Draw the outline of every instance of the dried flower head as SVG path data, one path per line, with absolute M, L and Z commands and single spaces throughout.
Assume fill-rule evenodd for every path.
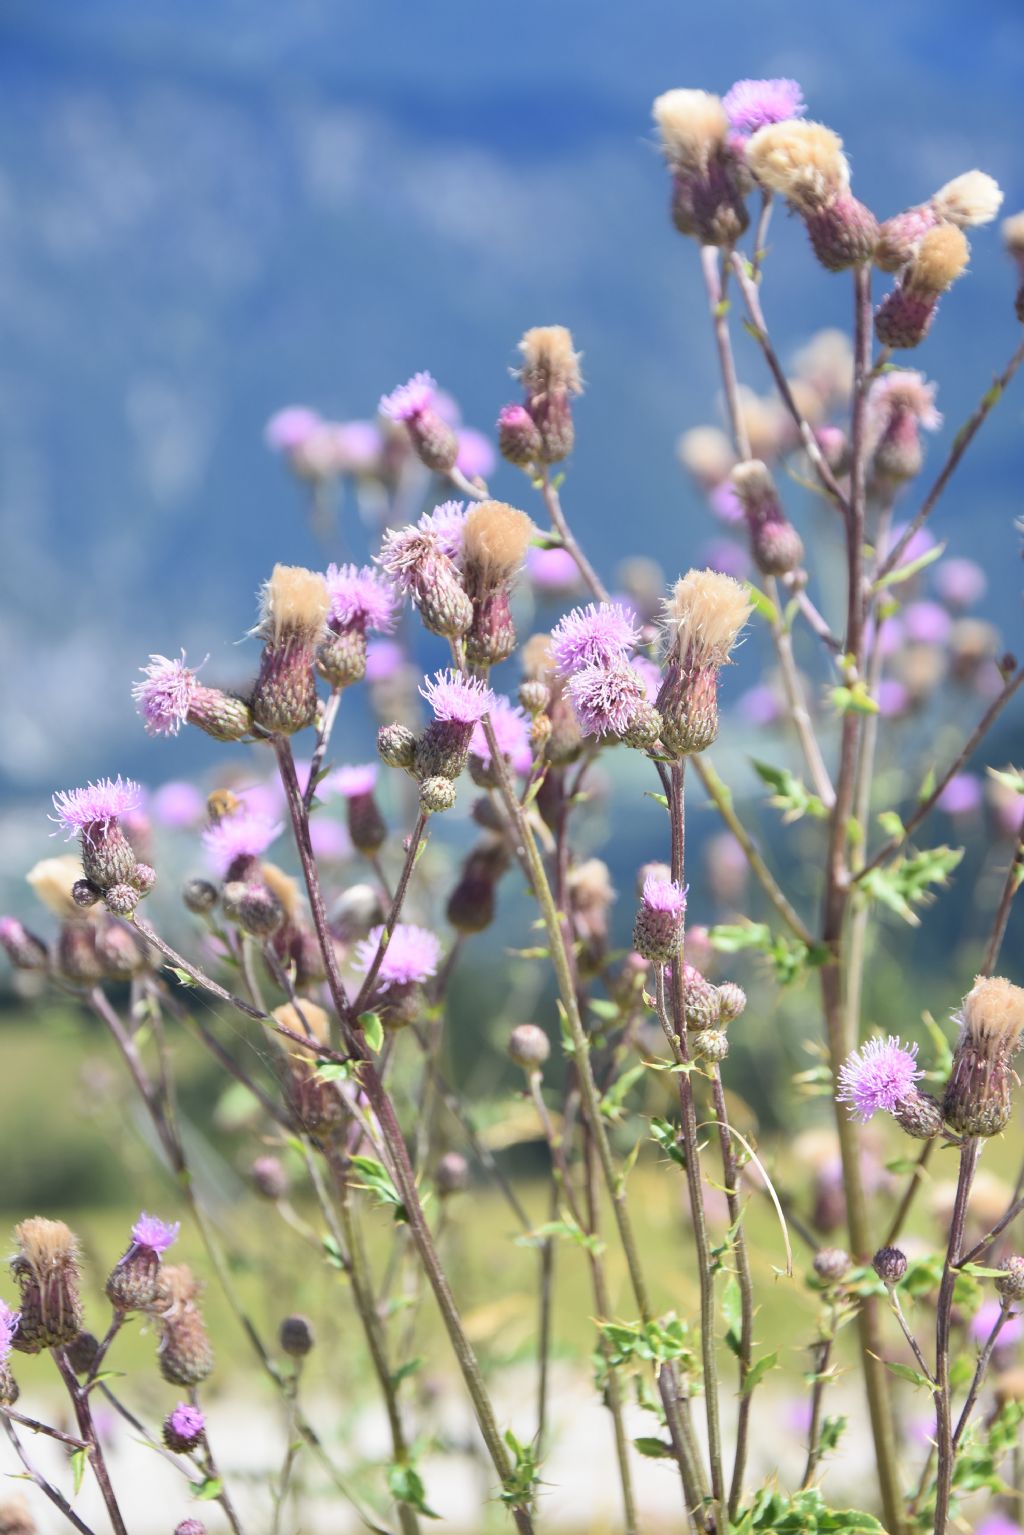
M 463 725 L 476 725 L 494 704 L 495 696 L 486 683 L 477 678 L 465 677 L 450 668 L 436 673 L 419 691 L 429 704 L 437 721 L 452 722 Z
M 700 426 L 686 430 L 677 441 L 676 454 L 681 464 L 706 491 L 712 490 L 725 480 L 736 460 L 736 456 L 729 439 L 721 429 L 711 426 Z
M 355 628 L 363 632 L 391 633 L 396 621 L 397 595 L 391 583 L 371 566 L 358 567 L 354 564 L 337 565 L 332 563 L 328 566 L 325 579 L 329 602 L 328 620 L 331 627 L 341 631 Z
M 277 648 L 283 645 L 298 644 L 311 649 L 320 639 L 330 607 L 330 599 L 324 575 L 305 568 L 276 564 L 269 579 L 263 584 L 260 594 L 260 618 L 257 633 L 270 645 Z
M 693 665 L 725 665 L 753 608 L 745 587 L 733 578 L 715 571 L 692 569 L 677 581 L 664 606 L 663 621 L 667 654 L 693 658 Z
M 1002 224 L 1001 229 L 1004 246 L 1009 254 L 1018 259 L 1024 258 L 1024 212 L 1020 212 L 1005 219 Z
M 582 667 L 606 666 L 625 659 L 627 652 L 638 643 L 639 634 L 633 614 L 621 603 L 601 602 L 572 610 L 558 622 L 551 634 L 551 650 L 557 669 L 567 677 Z
M 223 879 L 240 877 L 240 865 L 250 865 L 260 858 L 283 831 L 283 824 L 268 815 L 243 809 L 226 817 L 205 829 L 202 839 L 204 848 L 216 873 Z
M 701 90 L 678 88 L 667 91 L 656 98 L 652 108 L 653 119 L 658 130 L 666 160 L 674 172 L 692 175 L 703 172 L 712 156 L 724 145 L 730 124 L 724 103 L 718 96 Z
M 765 126 L 754 133 L 747 146 L 747 163 L 753 175 L 762 186 L 783 196 L 803 215 L 821 210 L 849 185 L 849 166 L 842 151 L 842 140 L 833 131 L 818 123 L 793 120 Z
M 903 280 L 903 285 L 909 293 L 919 296 L 936 297 L 947 291 L 964 270 L 969 259 L 970 247 L 963 231 L 953 224 L 941 224 L 924 234 L 910 262 Z
M 472 587 L 494 588 L 508 581 L 521 568 L 535 527 L 527 514 L 503 502 L 489 500 L 475 504 L 465 517 L 462 532 L 463 556 L 467 573 L 472 579 Z
M 291 1033 L 304 1038 L 313 1038 L 321 1044 L 326 1044 L 330 1037 L 330 1017 L 325 1008 L 303 996 L 294 1003 L 290 1002 L 281 1004 L 273 1010 L 272 1015 L 276 1022 Z
M 522 362 L 518 373 L 526 392 L 531 399 L 546 395 L 552 391 L 578 395 L 582 393 L 583 385 L 579 364 L 579 355 L 574 348 L 571 332 L 562 325 L 533 327 L 525 332 L 519 344 Z
M 736 82 L 721 100 L 732 131 L 747 136 L 765 126 L 802 117 L 807 109 L 800 86 L 795 80 L 784 78 L 759 80 L 745 79 Z
M 1000 977 L 979 977 L 961 1007 L 959 1036 L 954 1052 L 952 1069 L 943 1104 L 948 1122 L 959 1133 L 966 1136 L 989 1136 L 1002 1132 L 1011 1116 L 1011 1089 L 1017 1079 L 1010 1063 L 1019 1048 L 1024 1027 L 1024 989 Z
M 897 1037 L 890 1035 L 888 1039 L 874 1038 L 852 1053 L 840 1069 L 839 1077 L 840 1089 L 836 1095 L 837 1101 L 849 1105 L 852 1117 L 865 1124 L 879 1109 L 891 1113 L 916 1090 L 915 1084 L 924 1074 L 917 1066 L 917 1044 L 904 1046 Z
M 436 973 L 441 951 L 440 941 L 434 933 L 427 929 L 410 923 L 397 923 L 394 929 L 377 975 L 376 985 L 382 992 L 395 985 L 403 986 L 412 983 L 421 983 Z M 368 937 L 356 946 L 356 966 L 362 973 L 368 972 L 375 958 L 379 944 L 385 930 L 382 924 L 371 929 Z
M 20 1288 L 20 1316 L 13 1346 L 22 1352 L 38 1354 L 42 1349 L 67 1345 L 78 1335 L 82 1325 L 82 1306 L 79 1291 L 79 1249 L 77 1240 L 66 1223 L 35 1217 L 19 1223 L 15 1231 L 18 1249 L 11 1262 L 11 1271 Z
M 81 862 L 75 854 L 64 854 L 38 861 L 27 873 L 26 880 L 34 894 L 51 913 L 62 920 L 80 919 L 88 915 L 73 898 L 72 889 L 81 876 Z
M 962 228 L 977 227 L 993 222 L 1005 198 L 994 177 L 975 169 L 957 176 L 943 185 L 931 200 L 931 206 L 940 219 Z
M 186 1387 L 195 1387 L 208 1377 L 214 1366 L 213 1351 L 197 1301 L 200 1286 L 186 1265 L 168 1265 L 160 1269 L 158 1291 L 152 1306 L 161 1319 L 161 1334 L 158 1355 L 161 1374 L 170 1383 Z

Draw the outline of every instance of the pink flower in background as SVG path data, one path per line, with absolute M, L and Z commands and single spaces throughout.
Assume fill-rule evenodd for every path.
M 213 868 L 221 878 L 225 877 L 237 859 L 259 859 L 283 831 L 282 822 L 273 820 L 268 816 L 244 809 L 228 816 L 204 830 L 202 841 Z
M 264 439 L 268 447 L 274 451 L 284 452 L 300 446 L 324 426 L 324 422 L 317 412 L 303 406 L 290 406 L 277 411 L 268 421 L 264 430 Z
M 987 1340 L 998 1319 L 1002 1309 L 1000 1301 L 994 1298 L 984 1300 L 970 1322 L 969 1333 L 973 1341 L 982 1344 Z M 1024 1335 L 1024 1317 L 1013 1313 L 1001 1329 L 997 1337 L 996 1349 L 1004 1349 L 1016 1346 Z
M 205 799 L 199 789 L 189 781 L 168 781 L 153 792 L 151 803 L 153 817 L 158 823 L 171 828 L 186 828 L 196 825 L 202 818 L 205 812 Z
M 544 549 L 531 546 L 526 553 L 526 567 L 529 578 L 538 592 L 555 594 L 568 593 L 577 589 L 581 583 L 580 572 L 573 557 L 566 549 L 559 547 Z
M 440 939 L 430 930 L 408 923 L 398 923 L 395 927 L 378 973 L 377 984 L 383 991 L 393 984 L 421 983 L 436 973 L 441 951 Z M 383 924 L 372 928 L 366 939 L 356 945 L 355 958 L 357 968 L 364 974 L 368 972 L 376 955 L 384 929 Z
M 472 428 L 465 427 L 458 431 L 458 454 L 456 460 L 456 468 L 469 479 L 479 478 L 487 480 L 494 471 L 497 460 L 496 451 L 488 438 L 478 431 Z
M 640 678 L 647 698 L 650 702 L 654 702 L 660 689 L 662 678 L 660 668 L 646 656 L 638 655 L 630 659 L 630 665 Z
M 922 527 L 915 531 L 897 563 L 899 569 L 919 559 L 935 547 L 935 539 L 926 528 Z M 895 548 L 907 530 L 907 524 L 899 524 L 893 526 L 888 537 L 881 546 L 883 554 Z
M 937 591 L 944 601 L 956 608 L 966 608 L 981 600 L 987 589 L 987 578 L 982 568 L 975 561 L 965 558 L 948 558 L 935 567 L 934 583 Z
M 747 690 L 739 696 L 736 706 L 738 714 L 750 724 L 762 727 L 770 725 L 778 721 L 781 714 L 781 706 L 775 690 L 767 684 L 759 684 Z
M 744 79 L 735 83 L 721 100 L 732 129 L 746 137 L 761 127 L 804 116 L 806 109 L 801 88 L 795 80 L 783 78 L 761 80 Z
M 851 1054 L 839 1072 L 840 1089 L 836 1096 L 837 1101 L 850 1105 L 851 1116 L 865 1124 L 879 1110 L 890 1112 L 914 1092 L 916 1081 L 925 1074 L 916 1067 L 917 1044 L 905 1046 L 894 1035 L 887 1039 L 875 1038 Z
M 721 538 L 704 545 L 699 562 L 703 566 L 740 580 L 746 579 L 750 575 L 751 563 L 747 550 L 729 538 Z
M 745 517 L 744 509 L 731 480 L 724 480 L 709 493 L 708 499 L 711 510 L 722 522 L 731 525 L 743 524 Z
M 949 636 L 952 625 L 952 620 L 947 609 L 937 602 L 922 600 L 908 605 L 903 612 L 904 627 L 907 639 L 912 642 L 935 645 L 943 645 Z
M 463 677 L 452 669 L 437 672 L 419 691 L 432 708 L 436 719 L 467 725 L 477 723 L 494 705 L 495 695 L 487 685 L 479 679 Z
M 104 778 L 72 790 L 54 792 L 52 799 L 57 815 L 53 818 L 72 837 L 81 833 L 88 838 L 93 828 L 106 828 L 114 821 L 139 808 L 142 800 L 142 787 L 131 779 L 123 779 L 119 774 L 117 779 Z
M 589 603 L 585 608 L 575 608 L 562 618 L 552 631 L 552 650 L 557 667 L 565 675 L 580 667 L 606 666 L 624 659 L 628 650 L 635 646 L 639 637 L 634 618 L 622 603 Z
M 437 392 L 436 382 L 428 372 L 423 371 L 416 374 L 405 383 L 390 393 L 382 396 L 379 402 L 380 414 L 396 422 L 406 422 L 424 411 L 434 403 Z
M 336 862 L 344 862 L 354 854 L 351 839 L 345 827 L 337 821 L 321 815 L 310 818 L 310 842 L 316 858 Z
M 496 695 L 490 710 L 490 719 L 500 753 L 508 758 L 514 771 L 522 774 L 529 773 L 533 758 L 529 735 L 529 725 L 525 712 L 503 695 Z M 470 742 L 470 752 L 487 767 L 491 761 L 491 751 L 482 723 L 476 723 Z
M 910 696 L 906 687 L 896 679 L 889 678 L 880 680 L 875 695 L 880 715 L 887 718 L 899 717 L 907 712 L 910 702 Z
M 379 428 L 374 422 L 355 420 L 338 424 L 334 431 L 335 443 L 340 463 L 346 472 L 358 476 L 374 474 L 378 468 L 384 439 Z
M 378 773 L 378 765 L 374 763 L 362 765 L 344 765 L 331 774 L 325 786 L 345 798 L 356 797 L 372 793 L 376 784 Z
M 385 640 L 369 641 L 367 650 L 366 679 L 370 683 L 384 681 L 394 676 L 406 663 L 406 654 L 402 646 L 396 642 Z
M 328 566 L 325 577 L 330 601 L 329 618 L 332 624 L 342 628 L 358 627 L 388 634 L 394 628 L 398 598 L 394 587 L 381 573 L 368 566 L 358 567 L 354 564 L 338 565 L 332 563 Z
M 953 816 L 975 813 L 980 808 L 983 798 L 983 785 L 978 777 L 969 773 L 962 773 L 954 776 L 940 794 L 936 803 L 940 809 Z

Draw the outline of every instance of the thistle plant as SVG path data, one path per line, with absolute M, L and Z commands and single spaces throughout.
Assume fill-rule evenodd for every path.
M 367 1530 L 414 1534 L 445 1499 L 422 1465 L 444 1432 L 417 1380 L 419 1338 L 438 1322 L 472 1414 L 491 1499 L 522 1534 L 549 1526 L 544 1494 L 557 1441 L 555 1293 L 565 1244 L 584 1255 L 595 1377 L 621 1493 L 612 1528 L 644 1530 L 652 1459 L 671 1467 L 680 1527 L 711 1535 L 857 1530 L 909 1535 L 1021 1515 L 1023 1393 L 1010 1342 L 1024 1302 L 1024 1259 L 1012 1247 L 1023 1185 L 985 1206 L 981 1155 L 1013 1131 L 1024 990 L 998 971 L 1024 860 L 1024 772 L 990 757 L 992 734 L 1024 678 L 989 621 L 971 616 L 986 581 L 963 540 L 947 559 L 926 524 L 1024 358 L 1020 341 L 922 490 L 939 386 L 895 355 L 918 347 L 956 301 L 974 235 L 997 217 L 1003 194 L 980 170 L 957 175 L 927 200 L 881 219 L 855 196 L 845 147 L 789 80 L 740 81 L 725 95 L 673 88 L 653 104 L 676 232 L 696 244 L 723 419 L 690 426 L 678 456 L 730 540 L 690 565 L 691 528 L 672 530 L 679 569 L 634 556 L 606 583 L 563 502 L 586 396 L 581 351 L 565 326 L 533 326 L 518 343 L 520 398 L 501 408 L 494 451 L 467 436 L 430 372 L 420 371 L 380 400 L 378 423 L 333 423 L 303 406 L 279 411 L 266 432 L 300 483 L 334 560 L 324 572 L 277 564 L 260 592 L 252 686 L 221 691 L 180 660 L 154 652 L 125 691 L 168 753 L 189 725 L 213 739 L 208 798 L 180 835 L 206 870 L 171 891 L 140 787 L 120 776 L 55 793 L 54 812 L 79 852 L 42 860 L 28 876 L 54 931 L 3 917 L 0 939 L 15 971 L 42 977 L 102 1023 L 146 1114 L 181 1220 L 204 1250 L 204 1275 L 164 1258 L 180 1226 L 142 1214 L 107 1279 L 108 1326 L 86 1331 L 77 1240 L 64 1223 L 32 1216 L 17 1226 L 10 1301 L 0 1301 L 0 1417 L 28 1478 L 81 1531 L 72 1497 L 34 1467 L 24 1431 L 51 1433 L 98 1482 L 112 1529 L 126 1529 L 91 1412 L 99 1392 L 241 1530 L 297 1528 L 312 1462 Z M 291 1309 L 268 1338 L 243 1304 L 176 1111 L 170 1040 L 188 1031 L 254 1107 L 243 1155 L 255 1197 L 336 1277 L 350 1308 L 335 1371 L 360 1347 L 388 1427 L 388 1465 L 352 1469 L 352 1447 L 328 1443 L 303 1395 L 304 1361 L 321 1344 L 319 1324 Z M 973 913 L 957 847 L 930 843 L 931 815 L 976 816 L 986 793 L 991 809 L 987 929 L 953 1037 L 928 1014 L 879 1018 L 869 962 L 883 922 L 918 927 L 937 894 Z M 496 1361 L 481 1354 L 449 1243 L 454 1208 L 491 1185 L 506 1203 L 517 1240 L 535 1250 L 536 1304 L 529 1351 L 536 1401 L 509 1422 Z M 474 1040 L 481 1059 L 497 1033 L 518 1078 L 508 1118 L 526 1115 L 544 1155 L 546 1219 L 535 1220 L 478 1121 L 472 1073 L 447 1052 L 454 981 L 489 928 L 501 935 Z M 811 1200 L 786 1185 L 785 1149 L 755 1135 L 731 1074 L 753 1039 L 774 1071 L 770 1010 L 801 988 L 813 1067 L 797 1080 L 832 1116 L 803 1142 Z M 282 1465 L 268 1469 L 256 1512 L 213 1460 L 217 1413 L 200 1395 L 243 1340 L 280 1404 Z M 777 199 L 807 230 L 806 280 L 821 280 L 851 324 L 810 338 L 787 369 L 766 320 Z M 772 1374 L 783 1360 L 759 1333 L 759 1289 L 769 1260 L 806 1323 L 808 1411 L 799 1478 L 778 1473 Z M 168 1395 L 163 1422 L 150 1432 L 105 1377 L 121 1332 L 148 1323 Z M 636 1188 L 640 1173 L 680 1188 L 688 1228 L 674 1259 L 674 1309 L 662 1310 Z M 50 1353 L 78 1424 L 75 1438 L 17 1410 L 17 1352 Z M 877 1477 L 854 1508 L 832 1506 L 852 1392 L 840 1375 L 859 1380 Z M 630 835 L 632 896 L 600 853 L 600 834 L 648 795 L 663 818 L 657 836 Z M 737 750 L 770 725 L 782 762 L 753 761 L 782 833 L 731 783 Z M 686 851 L 693 799 L 721 817 L 733 868 L 705 875 Z M 923 1186 L 949 1150 L 959 1176 L 932 1251 L 919 1236 Z M 202 1283 L 223 1287 L 239 1336 L 210 1339 Z M 933 1410 L 923 1458 L 907 1440 L 912 1387 Z M 530 967 L 532 1018 L 507 1016 L 515 966 Z M 377 723 L 375 762 L 348 705 L 361 690 Z M 741 325 L 754 341 L 757 376 L 740 381 L 733 340 Z M 1003 226 L 1018 283 L 1024 267 L 1023 213 Z M 777 1254 L 754 1249 L 762 1208 L 778 1219 Z M 361 522 L 344 517 L 347 485 L 374 486 Z M 933 977 L 951 1018 L 962 976 Z M 929 710 L 927 739 L 903 727 Z M 178 1532 L 203 1528 L 184 1506 Z

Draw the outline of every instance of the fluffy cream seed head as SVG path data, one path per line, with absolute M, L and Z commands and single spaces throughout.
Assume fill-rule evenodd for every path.
M 965 235 L 957 226 L 947 223 L 928 231 L 922 238 L 903 279 L 907 290 L 916 294 L 935 297 L 947 291 L 963 272 L 969 260 L 970 248 Z
M 51 913 L 62 921 L 98 916 L 104 910 L 101 903 L 96 908 L 84 909 L 78 906 L 72 895 L 72 886 L 82 878 L 81 858 L 73 853 L 45 859 L 38 862 L 27 872 L 26 879 L 34 894 Z
M 747 146 L 747 164 L 755 179 L 763 186 L 785 197 L 803 213 L 820 210 L 849 185 L 850 173 L 839 136 L 822 124 L 797 119 L 762 127 L 751 138 Z
M 550 391 L 562 391 L 577 395 L 582 394 L 583 384 L 579 365 L 580 355 L 574 349 L 571 332 L 562 325 L 532 327 L 524 333 L 518 347 L 523 359 L 519 372 L 519 376 L 529 396 L 544 396 Z
M 329 1014 L 319 1005 L 302 997 L 298 1005 L 290 1003 L 283 1004 L 274 1009 L 272 1015 L 277 1022 L 294 1034 L 307 1038 L 311 1032 L 318 1043 L 324 1044 L 328 1042 L 330 1030 Z
M 752 610 L 752 605 L 742 584 L 731 577 L 716 571 L 692 569 L 677 581 L 664 607 L 664 624 L 667 647 L 670 652 L 677 652 L 682 659 L 691 656 L 696 665 L 725 665 Z
M 961 1015 L 964 1032 L 975 1046 L 986 1052 L 996 1051 L 1011 1057 L 1019 1047 L 1024 1027 L 1024 989 L 1001 977 L 979 977 L 963 1002 Z
M 677 457 L 684 468 L 701 484 L 714 487 L 727 477 L 735 461 L 735 454 L 727 435 L 715 426 L 700 426 L 688 430 L 682 434 L 677 443 Z
M 505 503 L 489 500 L 476 504 L 467 515 L 463 530 L 463 548 L 466 567 L 476 569 L 486 583 L 500 583 L 509 579 L 522 565 L 535 528 L 527 514 Z
M 1024 258 L 1024 212 L 1020 212 L 1005 219 L 1002 225 L 1002 234 L 1004 245 L 1009 254 L 1016 258 Z
M 745 508 L 756 508 L 769 500 L 777 502 L 778 498 L 773 479 L 767 465 L 760 459 L 750 459 L 737 464 L 732 472 L 731 478 L 738 497 Z
M 330 598 L 324 578 L 321 574 L 302 567 L 277 564 L 261 591 L 261 614 L 258 632 L 265 640 L 274 645 L 296 640 L 307 645 L 314 645 L 321 637 L 330 607 Z
M 300 901 L 299 888 L 295 879 L 288 875 L 276 865 L 271 863 L 261 863 L 260 874 L 263 882 L 280 903 L 288 919 L 293 922 L 297 919 L 300 913 Z
M 555 666 L 551 639 L 549 634 L 538 633 L 529 637 L 522 646 L 520 652 L 520 662 L 524 678 L 528 680 L 550 681 L 554 674 Z
M 79 1254 L 78 1240 L 65 1223 L 34 1216 L 22 1222 L 14 1228 L 19 1251 L 14 1261 L 16 1266 L 23 1265 L 41 1280 L 48 1275 L 76 1266 Z
M 658 97 L 653 104 L 652 113 L 667 162 L 673 171 L 692 174 L 705 168 L 712 154 L 725 143 L 729 126 L 727 114 L 719 97 L 700 89 L 671 89 Z
M 997 216 L 1005 195 L 994 178 L 979 170 L 975 169 L 962 174 L 943 185 L 931 200 L 931 205 L 938 218 L 962 228 L 976 227 L 990 223 Z

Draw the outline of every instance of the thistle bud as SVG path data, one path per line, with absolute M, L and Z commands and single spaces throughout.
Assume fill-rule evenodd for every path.
M 571 333 L 563 326 L 533 327 L 525 333 L 518 346 L 523 359 L 519 373 L 526 395 L 526 408 L 539 434 L 539 460 L 548 464 L 562 461 L 571 451 L 575 440 L 570 397 L 583 393 L 578 357 L 574 349 Z
M 927 204 L 906 210 L 886 220 L 881 223 L 873 257 L 875 266 L 888 273 L 897 273 L 909 263 L 922 237 L 939 222 L 936 212 Z
M 71 897 L 77 907 L 83 910 L 88 910 L 96 906 L 101 899 L 103 892 L 90 880 L 83 878 L 75 881 L 71 888 Z
M 332 910 L 331 916 L 332 930 L 341 943 L 350 944 L 365 938 L 375 926 L 383 922 L 384 916 L 380 895 L 375 888 L 367 884 L 357 884 L 348 887 L 339 897 Z
M 677 582 L 665 609 L 666 674 L 656 701 L 663 720 L 661 739 L 667 753 L 677 758 L 705 750 L 718 737 L 718 671 L 726 662 L 752 607 L 741 583 L 717 572 L 692 570 Z
M 347 1111 L 334 1083 L 320 1078 L 316 1061 L 303 1052 L 291 1058 L 286 1089 L 288 1103 L 297 1125 L 315 1141 L 327 1140 L 343 1124 Z
M 100 1352 L 100 1344 L 95 1335 L 87 1331 L 80 1331 L 67 1347 L 66 1351 L 69 1364 L 77 1376 L 87 1376 L 91 1371 Z
M 896 1284 L 906 1275 L 908 1264 L 906 1256 L 900 1249 L 893 1247 L 886 1247 L 876 1251 L 872 1263 L 875 1272 L 888 1288 Z
M 256 1158 L 250 1168 L 250 1175 L 254 1188 L 264 1198 L 273 1201 L 285 1198 L 289 1191 L 289 1178 L 283 1165 L 278 1158 L 268 1155 Z
M 92 921 L 69 921 L 62 925 L 58 935 L 54 958 L 54 966 L 60 976 L 77 985 L 92 985 L 104 978 L 104 966 L 97 952 L 97 927 Z
M 263 884 L 240 881 L 232 881 L 225 884 L 221 893 L 222 908 L 227 919 L 234 923 L 246 933 L 259 940 L 271 938 L 282 926 L 285 920 L 285 912 L 281 903 L 269 888 Z
M 354 846 L 361 852 L 372 857 L 380 850 L 387 838 L 387 827 L 374 794 L 378 770 L 376 764 L 343 767 L 333 774 L 329 785 L 345 799 L 348 829 Z
M 197 915 L 205 915 L 215 907 L 219 898 L 218 888 L 211 882 L 201 877 L 193 877 L 186 882 L 182 889 L 182 900 L 188 910 Z
M 96 954 L 98 962 L 102 965 L 106 978 L 115 981 L 127 980 L 145 971 L 149 965 L 149 957 L 146 944 L 137 932 L 121 923 L 106 923 L 96 930 Z
M 652 871 L 644 880 L 642 901 L 635 920 L 633 935 L 633 946 L 643 957 L 657 964 L 668 963 L 677 955 L 682 937 L 684 916 L 686 907 L 686 890 L 672 880 Z
M 188 1518 L 177 1525 L 173 1535 L 206 1535 L 206 1526 L 200 1521 L 193 1518 Z
M 823 1282 L 830 1285 L 839 1283 L 850 1269 L 851 1261 L 848 1253 L 842 1249 L 833 1247 L 820 1249 L 816 1254 L 813 1261 L 814 1272 Z
M 442 813 L 453 808 L 457 797 L 457 785 L 453 778 L 445 776 L 430 776 L 421 782 L 419 790 L 419 802 L 421 810 L 428 814 Z
M 538 1025 L 528 1023 L 515 1026 L 509 1039 L 508 1050 L 510 1058 L 515 1064 L 528 1073 L 541 1070 L 550 1057 L 550 1042 L 546 1033 Z
M 540 432 L 525 406 L 514 403 L 503 407 L 499 414 L 497 424 L 499 452 L 507 461 L 524 469 L 540 458 L 543 445 Z
M 294 1358 L 303 1358 L 310 1353 L 314 1346 L 315 1338 L 312 1324 L 308 1318 L 299 1314 L 293 1314 L 283 1319 L 279 1331 L 280 1346 L 287 1355 Z
M 252 707 L 254 721 L 269 733 L 290 735 L 310 725 L 316 716 L 317 700 L 314 660 L 325 631 L 330 601 L 324 577 L 307 569 L 277 564 L 261 592 L 261 618 L 256 631 L 264 640 L 259 675 L 253 692 Z
M 754 459 L 736 465 L 732 472 L 731 481 L 746 518 L 754 560 L 762 573 L 779 576 L 787 574 L 798 568 L 803 558 L 804 550 L 799 534 L 786 517 L 769 470 L 762 461 Z
M 45 1348 L 61 1347 L 71 1343 L 82 1329 L 82 1305 L 79 1290 L 79 1252 L 77 1240 L 65 1223 L 36 1217 L 20 1223 L 15 1230 L 18 1250 L 11 1262 L 11 1272 L 20 1289 L 20 1315 L 12 1346 L 24 1353 L 39 1353 Z
M 683 972 L 684 988 L 684 1009 L 687 1030 L 698 1031 L 716 1028 L 720 1021 L 720 1001 L 718 989 L 711 983 L 692 965 L 685 963 Z
M 435 1172 L 435 1182 L 439 1196 L 443 1198 L 465 1190 L 469 1182 L 469 1166 L 464 1156 L 457 1152 L 448 1152 L 439 1159 Z
M 126 883 L 119 883 L 108 886 L 104 892 L 104 903 L 108 912 L 115 916 L 127 918 L 133 914 L 141 898 L 139 891 L 133 885 Z
M 654 102 L 653 113 L 672 178 L 672 219 L 678 231 L 707 245 L 733 246 L 748 225 L 748 217 L 744 201 L 745 179 L 741 160 L 729 138 L 729 120 L 719 97 L 698 90 L 676 89 L 664 93 Z
M 989 1137 L 1003 1131 L 1011 1117 L 1011 1087 L 1017 1080 L 1011 1064 L 1024 1030 L 1024 990 L 1001 978 L 979 978 L 962 1004 L 960 1034 L 954 1051 L 951 1075 L 945 1091 L 944 1116 L 952 1128 L 960 1135 Z
M 841 192 L 822 209 L 808 213 L 805 218 L 805 225 L 814 252 L 822 266 L 828 271 L 837 273 L 872 260 L 879 236 L 879 226 L 875 215 L 847 190 Z
M 1024 1300 L 1024 1256 L 1017 1254 L 1011 1254 L 1004 1259 L 1000 1265 L 1004 1275 L 995 1281 L 996 1290 L 1005 1305 Z
M 747 997 L 743 988 L 734 982 L 725 982 L 717 988 L 719 1007 L 719 1023 L 723 1027 L 740 1016 L 745 1010 L 747 1003 Z
M 906 1133 L 916 1139 L 929 1140 L 940 1134 L 943 1127 L 943 1108 L 933 1096 L 915 1090 L 894 1106 L 892 1113 L 897 1122 Z
M 39 1528 L 27 1503 L 19 1496 L 0 1504 L 0 1535 L 39 1535 Z
M 520 685 L 518 691 L 518 698 L 521 705 L 532 718 L 546 710 L 551 698 L 551 690 L 548 684 L 538 679 L 525 679 Z
M 413 732 L 405 726 L 396 723 L 379 728 L 377 739 L 377 750 L 385 764 L 392 767 L 410 770 L 413 765 L 416 749 L 416 738 Z
M 213 1351 L 197 1301 L 199 1287 L 188 1267 L 182 1266 L 164 1266 L 161 1271 L 158 1292 L 152 1308 L 160 1313 L 161 1333 L 158 1355 L 161 1374 L 168 1382 L 185 1387 L 193 1387 L 202 1383 L 212 1371 L 214 1362 Z
M 1015 304 L 1016 318 L 1024 324 L 1024 214 L 1018 213 L 1005 220 L 1002 226 L 1004 247 L 1016 266 L 1019 280 Z
M 730 1048 L 729 1041 L 725 1033 L 718 1029 L 704 1029 L 696 1033 L 693 1040 L 694 1053 L 697 1058 L 706 1060 L 712 1064 L 717 1064 L 726 1058 Z
M 17 918 L 5 916 L 0 919 L 0 944 L 6 952 L 11 963 L 16 969 L 28 971 L 39 971 L 48 969 L 49 959 L 48 951 L 44 942 L 33 934 Z
M 130 882 L 141 895 L 149 894 L 157 883 L 157 875 L 155 870 L 150 864 L 143 862 L 136 862 Z
M 192 1404 L 182 1402 L 165 1418 L 162 1432 L 164 1444 L 171 1450 L 178 1453 L 189 1453 L 202 1444 L 205 1431 L 205 1417 L 201 1410 Z

